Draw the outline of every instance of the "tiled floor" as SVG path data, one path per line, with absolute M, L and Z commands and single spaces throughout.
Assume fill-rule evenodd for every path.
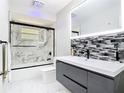
M 41 79 L 35 78 L 36 79 L 25 80 L 13 82 L 9 83 L 7 90 L 6 88 L 6 93 L 71 93 L 66 89 L 60 84 L 60 83 L 56 81 L 52 83 L 47 84 L 43 83 Z

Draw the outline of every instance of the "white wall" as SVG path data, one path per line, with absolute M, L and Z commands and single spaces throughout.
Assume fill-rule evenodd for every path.
M 10 21 L 14 21 L 19 22 L 31 24 L 43 26 L 47 26 L 53 24 L 55 21 L 48 20 L 41 18 L 34 17 L 20 13 L 12 12 L 10 12 Z
M 121 25 L 122 23 L 122 29 L 124 29 L 124 0 L 121 0 L 121 16 L 122 20 Z
M 8 0 L 1 0 L 0 5 L 0 40 L 7 40 L 8 42 Z M 0 75 L 0 93 L 3 93 L 2 88 L 3 88 L 2 85 L 3 85 L 2 82 L 2 78 Z M 1 52 L 1 51 L 0 50 L 0 52 Z
M 2 84 L 2 77 L 0 75 L 0 93 L 3 93 Z
M 91 16 L 93 17 L 90 16 L 86 21 L 82 22 L 81 27 L 81 33 L 82 35 L 87 34 L 94 33 L 102 31 L 112 30 L 121 28 L 121 23 L 120 16 L 121 18 L 120 11 L 120 7 L 113 7 L 111 8 L 110 8 L 105 11 L 100 12 L 95 15 Z
M 70 13 L 71 9 L 75 7 L 75 6 L 79 4 L 79 2 L 84 1 L 82 0 L 72 0 L 72 2 L 63 9 L 57 14 L 57 16 L 56 21 L 57 19 L 56 24 L 56 56 L 65 56 L 70 55 L 70 43 L 71 45 L 70 40 L 70 33 L 71 35 L 70 30 L 71 30 L 70 25 L 71 25 L 70 20 Z
M 7 40 L 8 42 L 8 34 L 9 30 L 8 29 L 8 0 L 1 0 L 0 5 L 0 40 Z

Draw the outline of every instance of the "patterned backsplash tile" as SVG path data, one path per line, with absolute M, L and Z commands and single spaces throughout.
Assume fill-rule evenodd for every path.
M 124 60 L 124 33 L 115 33 L 117 34 L 113 33 L 115 34 L 111 34 L 99 36 L 90 37 L 82 38 L 72 39 L 71 42 L 71 48 L 73 49 L 74 53 L 73 52 L 74 56 L 81 56 L 86 57 L 87 55 L 86 50 L 89 49 L 90 53 L 90 58 L 102 60 L 109 61 L 117 61 L 117 57 L 119 60 L 119 61 L 123 62 Z

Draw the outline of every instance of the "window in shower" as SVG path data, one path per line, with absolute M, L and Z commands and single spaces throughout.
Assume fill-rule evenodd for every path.
M 12 55 L 12 68 L 28 67 L 29 66 L 42 65 L 49 64 L 53 63 L 54 49 L 54 29 L 52 28 L 36 26 L 32 25 L 24 24 L 13 22 L 10 23 L 11 31 L 11 36 L 10 36 Z

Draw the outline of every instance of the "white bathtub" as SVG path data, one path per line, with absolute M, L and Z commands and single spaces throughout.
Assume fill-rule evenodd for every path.
M 10 81 L 13 82 L 23 80 L 37 78 L 41 78 L 42 80 L 43 76 L 43 71 L 42 73 L 43 69 L 48 69 L 52 67 L 54 67 L 54 65 L 47 65 L 45 66 L 41 66 L 29 68 L 22 69 L 14 70 L 11 71 L 11 77 Z M 51 75 L 54 76 L 56 75 Z M 54 74 L 55 74 L 55 73 L 54 72 Z

